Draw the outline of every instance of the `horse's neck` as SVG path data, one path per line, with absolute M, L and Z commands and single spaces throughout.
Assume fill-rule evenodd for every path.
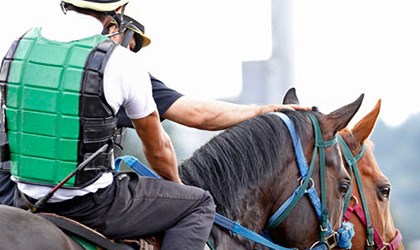
M 214 225 L 211 232 L 208 240 L 212 246 L 216 249 L 228 249 L 243 250 L 254 249 L 253 247 L 253 243 L 249 240 L 244 239 L 243 237 L 239 238 L 238 235 L 232 233 L 225 230 L 220 229 L 218 226 Z

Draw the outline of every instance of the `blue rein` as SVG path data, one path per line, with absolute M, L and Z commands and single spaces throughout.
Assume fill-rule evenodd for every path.
M 234 233 L 242 236 L 248 239 L 275 250 L 287 250 L 292 249 L 280 246 L 274 243 L 270 240 L 259 234 L 258 234 L 251 230 L 240 225 L 240 223 L 233 221 L 222 215 L 216 212 L 215 217 L 215 224 L 224 228 Z M 120 156 L 115 161 L 115 169 L 118 173 L 121 161 L 123 161 L 131 168 L 136 172 L 142 176 L 147 177 L 156 178 L 160 179 L 161 178 L 158 174 L 142 163 L 138 159 L 133 156 Z M 322 250 L 327 248 L 316 248 Z
M 251 230 L 244 227 L 237 222 L 233 221 L 222 215 L 216 212 L 215 219 L 215 224 L 224 228 L 234 233 L 242 236 L 260 244 L 276 250 L 288 250 L 291 248 L 285 248 L 278 245 L 274 243 L 268 239 L 259 234 L 258 234 Z M 122 160 L 131 168 L 136 172 L 142 176 L 147 177 L 156 178 L 160 179 L 161 178 L 158 174 L 142 163 L 138 159 L 133 156 L 120 156 L 115 161 L 115 169 L 118 173 L 121 162 Z
M 278 226 L 287 216 L 292 210 L 302 196 L 307 193 L 321 223 L 320 240 L 313 245 L 310 249 L 330 249 L 337 245 L 342 248 L 351 248 L 351 239 L 354 234 L 353 226 L 349 223 L 343 223 L 343 226 L 338 233 L 333 231 L 328 220 L 328 210 L 326 209 L 325 186 L 325 155 L 324 148 L 332 146 L 337 142 L 336 138 L 330 141 L 323 141 L 319 126 L 315 116 L 309 114 L 313 123 L 315 132 L 315 148 L 310 168 L 308 168 L 299 136 L 291 119 L 282 113 L 273 113 L 282 119 L 288 128 L 292 139 L 301 178 L 301 184 L 279 209 L 271 216 L 266 227 L 264 236 L 244 227 L 237 222 L 233 221 L 218 213 L 215 216 L 215 224 L 232 232 L 260 244 L 275 250 L 282 250 L 295 249 L 280 246 L 271 241 L 268 236 L 268 231 Z M 115 159 L 115 170 L 118 171 L 121 161 L 123 161 L 136 172 L 143 176 L 155 178 L 160 178 L 159 175 L 132 156 L 122 156 Z M 321 177 L 321 185 L 322 203 L 320 200 L 314 187 L 313 181 L 311 177 L 317 152 L 317 147 L 320 153 Z M 332 238 L 335 242 L 330 245 L 327 241 Z M 312 185 L 308 188 L 309 183 Z

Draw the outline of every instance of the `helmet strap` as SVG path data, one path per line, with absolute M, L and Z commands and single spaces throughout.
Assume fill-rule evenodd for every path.
M 119 29 L 119 33 L 123 33 L 126 29 L 127 25 L 125 21 L 124 23 L 124 14 L 125 8 L 127 4 L 127 3 L 121 6 L 121 13 L 122 14 L 118 15 L 116 10 L 110 11 L 105 12 L 106 15 L 108 15 L 114 19 L 117 24 L 117 25 Z
M 119 16 L 118 16 L 116 11 L 109 11 L 104 13 L 106 13 L 106 14 L 110 16 L 114 19 L 118 26 L 119 28 L 120 26 L 122 22 L 122 21 Z
M 66 14 L 67 14 L 68 8 L 67 10 L 66 3 L 64 2 L 60 2 L 60 6 L 63 13 Z
M 127 28 L 128 23 L 124 20 L 124 16 L 125 8 L 127 4 L 123 4 L 125 5 L 121 6 L 121 14 L 119 15 L 118 16 L 116 11 L 113 11 L 112 15 L 110 16 L 117 22 L 119 29 L 119 33 L 123 33 Z
M 130 30 L 132 29 L 127 29 L 127 30 L 122 43 L 121 42 L 121 46 L 126 47 L 130 44 L 129 43 L 131 40 L 134 34 L 134 31 Z

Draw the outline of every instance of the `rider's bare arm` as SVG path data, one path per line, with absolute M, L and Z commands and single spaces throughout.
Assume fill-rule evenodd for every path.
M 144 118 L 136 119 L 132 119 L 133 125 L 143 144 L 143 151 L 151 167 L 160 175 L 164 178 L 170 180 L 181 183 L 178 173 L 177 158 L 170 138 L 164 130 L 161 125 L 157 111 L 155 111 Z
M 200 100 L 184 96 L 175 101 L 171 106 L 162 116 L 164 118 L 187 126 L 205 130 L 222 130 L 233 126 L 252 117 L 270 112 L 279 111 L 285 109 L 290 109 L 309 110 L 311 109 L 297 105 L 243 105 L 220 101 L 212 100 Z

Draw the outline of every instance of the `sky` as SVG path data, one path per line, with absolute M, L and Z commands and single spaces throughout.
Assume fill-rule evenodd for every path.
M 419 96 L 418 91 L 420 80 L 420 2 L 415 0 L 389 1 L 391 0 L 313 1 L 306 1 L 294 1 L 294 15 L 296 74 L 296 83 L 304 86 L 305 98 L 309 98 L 315 93 L 338 103 L 357 97 L 358 93 L 365 92 L 365 99 L 362 107 L 364 112 L 370 111 L 379 98 L 383 99 L 380 116 L 389 126 L 396 126 L 402 123 L 412 114 L 417 114 L 420 110 Z M 309 85 L 316 86 L 316 91 Z M 316 101 L 321 97 L 315 96 Z M 321 93 L 325 91 L 328 95 Z
M 315 105 L 327 113 L 355 100 L 361 93 L 365 93 L 365 99 L 358 116 L 362 116 L 372 109 L 378 99 L 382 98 L 382 107 L 380 116 L 389 126 L 397 126 L 403 122 L 411 115 L 420 112 L 417 88 L 420 78 L 420 2 L 413 0 L 392 1 L 388 0 L 360 0 L 346 1 L 324 0 L 315 1 L 307 0 L 291 0 L 292 21 L 288 24 L 293 31 L 292 39 L 294 70 L 291 85 L 296 87 L 298 96 L 303 105 Z M 271 0 L 140 0 L 142 21 L 152 42 L 150 46 L 141 50 L 139 58 L 146 61 L 150 71 L 168 85 L 187 95 L 212 99 L 237 96 L 240 92 L 242 80 L 241 61 L 266 60 L 271 56 Z M 12 41 L 31 27 L 43 24 L 55 16 L 62 14 L 57 0 L 40 1 L 26 0 L 0 1 L 3 20 L 2 32 L 0 36 L 0 55 L 4 55 Z

